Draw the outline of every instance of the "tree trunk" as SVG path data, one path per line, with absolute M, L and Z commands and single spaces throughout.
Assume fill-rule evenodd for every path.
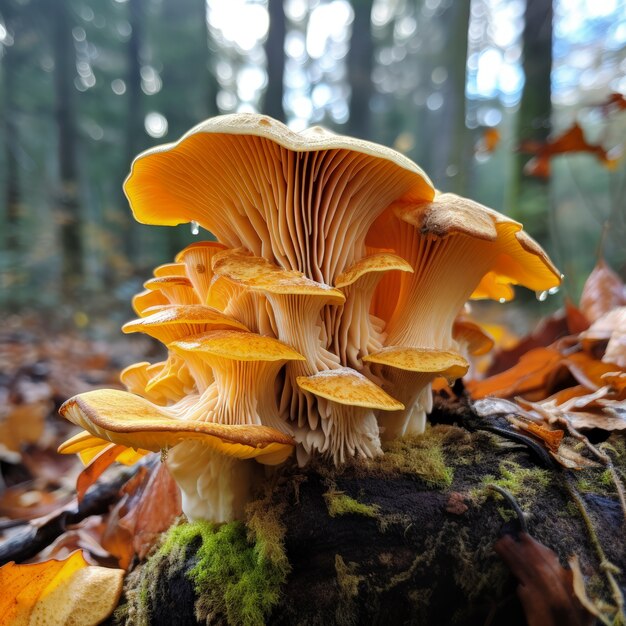
M 352 5 L 354 13 L 350 46 L 347 59 L 348 79 L 351 91 L 348 127 L 348 134 L 365 139 L 369 139 L 371 134 L 371 116 L 370 103 L 373 91 L 372 77 L 374 46 L 371 29 L 371 15 L 373 0 L 353 0 Z
M 269 29 L 265 47 L 265 51 L 267 62 L 267 74 L 268 80 L 267 89 L 265 93 L 263 110 L 267 115 L 284 122 L 285 116 L 283 104 L 284 88 L 283 83 L 284 79 L 285 57 L 284 47 L 286 34 L 286 18 L 283 4 L 283 0 L 268 0 L 269 21 Z
M 528 140 L 545 141 L 550 133 L 551 105 L 552 34 L 553 8 L 551 0 L 526 0 L 525 25 L 523 33 L 523 66 L 525 80 L 518 120 L 518 143 Z M 532 225 L 528 228 L 540 242 L 545 242 L 547 237 L 546 212 L 550 205 L 548 180 L 526 177 L 522 171 L 530 156 L 521 154 L 516 157 L 510 198 L 511 216 L 516 219 L 522 219 Z
M 467 164 L 465 151 L 469 143 L 465 121 L 466 114 L 465 95 L 470 2 L 463 1 L 451 3 L 441 17 L 447 31 L 446 44 L 443 57 L 443 66 L 447 72 L 447 77 L 442 87 L 443 104 L 440 110 L 435 113 L 441 121 L 432 131 L 430 144 L 434 153 L 432 175 L 435 182 L 448 192 L 464 193 Z
M 576 496 L 577 485 L 597 485 L 604 468 L 569 473 L 551 465 L 550 457 L 493 432 L 497 422 L 478 422 L 465 406 L 438 404 L 436 418 L 448 422 L 428 429 L 425 434 L 390 443 L 383 457 L 368 463 L 354 462 L 337 469 L 321 461 L 305 468 L 283 467 L 268 475 L 265 490 L 247 509 L 247 531 L 235 523 L 219 527 L 197 524 L 174 528 L 160 552 L 126 579 L 126 603 L 118 613 L 118 623 L 161 625 L 248 623 L 290 624 L 409 624 L 522 625 L 526 623 L 513 576 L 493 550 L 503 533 L 518 534 L 520 527 L 515 508 L 488 485 L 495 484 L 514 497 L 513 503 L 522 508 L 530 535 L 556 553 L 563 563 L 575 553 L 587 578 L 594 580 L 594 594 L 612 603 L 614 599 L 604 568 L 626 566 L 626 545 L 614 539 L 623 533 L 623 516 L 617 495 L 604 488 Z M 556 563 L 547 585 L 539 585 L 530 599 L 536 608 L 580 609 L 572 589 L 559 597 L 560 580 L 570 576 Z M 548 565 L 532 551 L 523 550 L 522 562 L 531 576 L 540 576 Z M 262 618 L 245 622 L 245 609 L 266 606 Z M 586 623 L 568 620 L 534 622 L 549 625 Z M 472 424 L 472 431 L 449 422 Z M 626 462 L 622 455 L 616 461 L 622 468 Z M 221 540 L 208 543 L 218 532 Z M 499 424 L 499 433 L 511 432 Z
M 144 111 L 141 84 L 141 48 L 143 37 L 143 27 L 144 21 L 143 0 L 128 0 L 128 18 L 132 29 L 126 50 L 126 92 L 127 104 L 124 160 L 122 176 L 126 175 L 134 158 L 142 148 L 142 142 L 144 123 Z M 122 240 L 125 256 L 132 265 L 136 265 L 136 260 L 140 253 L 139 246 L 138 228 L 128 208 L 128 203 L 121 187 L 123 177 L 120 181 L 120 211 L 123 215 L 124 231 Z
M 74 42 L 72 33 L 73 23 L 69 3 L 65 0 L 56 4 L 50 14 L 53 20 L 53 42 L 55 58 L 54 80 L 55 84 L 56 118 L 58 135 L 59 185 L 57 196 L 57 204 L 59 213 L 62 254 L 62 288 L 64 296 L 73 295 L 75 287 L 82 282 L 83 266 L 82 220 L 80 210 L 76 154 L 77 144 L 76 119 L 74 101 L 75 88 L 73 82 L 75 71 L 75 61 Z

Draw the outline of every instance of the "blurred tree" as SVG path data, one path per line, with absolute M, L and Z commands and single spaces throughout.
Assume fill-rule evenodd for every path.
M 15 0 L 1 0 L 0 5 L 0 10 L 6 31 L 13 40 L 14 45 L 4 48 L 4 53 L 2 59 L 2 93 L 4 148 L 5 217 L 6 225 L 4 229 L 4 244 L 8 253 L 15 256 L 19 251 L 19 230 L 20 208 L 19 167 L 17 155 L 19 143 L 17 117 L 17 108 L 15 104 L 15 97 L 17 92 L 19 75 L 24 61 L 24 51 L 21 45 L 22 17 L 20 13 L 20 7 Z
M 470 1 L 451 2 L 439 17 L 445 43 L 437 71 L 444 77 L 439 92 L 442 104 L 437 113 L 441 123 L 432 128 L 436 135 L 431 134 L 432 165 L 431 176 L 448 191 L 462 194 L 465 190 L 470 154 L 466 153 L 472 148 L 469 133 L 466 127 L 466 99 L 465 95 Z
M 264 98 L 263 111 L 270 116 L 281 121 L 286 122 L 285 112 L 283 106 L 284 90 L 283 86 L 284 82 L 285 56 L 286 18 L 283 4 L 283 0 L 268 0 L 269 28 L 265 46 L 265 52 L 267 63 L 267 87 Z
M 551 127 L 551 73 L 552 67 L 553 9 L 552 0 L 526 0 L 523 36 L 523 68 L 525 79 L 518 119 L 517 144 L 530 140 L 542 142 L 549 136 Z M 548 180 L 524 176 L 524 167 L 530 156 L 519 154 L 515 161 L 515 169 L 510 190 L 510 199 L 511 215 L 516 219 L 523 219 L 529 223 L 529 231 L 545 245 L 548 236 L 546 216 L 550 206 Z
M 371 118 L 371 111 L 370 104 L 374 89 L 372 81 L 372 75 L 374 55 L 374 47 L 371 18 L 373 0 L 351 0 L 355 18 L 352 23 L 352 33 L 347 60 L 348 79 L 351 93 L 347 133 L 362 138 L 370 138 L 371 134 L 370 122 Z
M 83 250 L 81 209 L 78 194 L 78 181 L 76 143 L 77 138 L 75 105 L 74 100 L 76 91 L 73 84 L 73 80 L 76 64 L 74 41 L 72 30 L 75 26 L 74 16 L 67 0 L 61 0 L 48 7 L 53 32 L 52 39 L 54 54 L 55 102 L 55 115 L 57 124 L 59 176 L 56 198 L 56 213 L 59 223 L 62 251 L 62 291 L 65 296 L 72 294 L 76 285 L 80 284 L 83 273 Z

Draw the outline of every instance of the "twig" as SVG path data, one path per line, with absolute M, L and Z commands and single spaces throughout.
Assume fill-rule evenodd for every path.
M 116 477 L 106 482 L 98 483 L 89 490 L 77 508 L 70 510 L 64 509 L 55 516 L 38 526 L 29 522 L 24 529 L 0 545 L 0 566 L 10 561 L 22 562 L 31 558 L 54 541 L 59 536 L 66 531 L 69 525 L 75 524 L 92 515 L 105 514 L 116 500 L 121 488 L 138 470 L 141 464 L 139 463 L 132 466 L 121 468 Z
M 619 569 L 608 560 L 593 526 L 591 519 L 586 509 L 582 498 L 571 482 L 571 476 L 566 474 L 565 484 L 570 495 L 574 501 L 582 517 L 592 543 L 600 562 L 600 569 L 604 572 L 611 590 L 611 594 L 616 605 L 616 614 L 615 618 L 619 617 L 621 622 L 614 619 L 614 623 L 626 623 L 626 614 L 624 614 L 624 598 L 620 587 L 615 578 L 614 574 L 619 573 Z
M 493 483 L 486 484 L 487 488 L 495 491 L 505 498 L 505 499 L 514 511 L 518 519 L 521 532 L 529 534 L 525 515 L 514 496 L 507 490 Z
M 564 415 L 556 417 L 556 422 L 564 426 L 572 437 L 583 443 L 587 448 L 609 471 L 613 481 L 621 507 L 623 515 L 623 521 L 626 522 L 626 494 L 624 487 L 609 455 L 591 443 L 588 438 L 575 428 L 571 424 Z

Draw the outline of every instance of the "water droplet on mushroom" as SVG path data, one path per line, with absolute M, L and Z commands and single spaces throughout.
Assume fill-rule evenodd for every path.
M 560 288 L 560 286 L 554 286 L 548 290 L 548 295 L 554 295 L 559 292 Z
M 199 224 L 197 221 L 193 220 L 190 222 L 191 228 L 191 234 L 195 236 L 199 234 Z
M 504 303 L 506 302 L 506 298 L 502 297 L 500 299 L 499 297 L 499 301 L 500 303 Z
M 546 300 L 548 296 L 548 291 L 536 291 L 535 294 L 538 301 L 542 302 Z

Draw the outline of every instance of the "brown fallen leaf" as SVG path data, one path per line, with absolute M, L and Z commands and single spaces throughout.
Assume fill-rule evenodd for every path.
M 587 320 L 592 324 L 617 307 L 626 305 L 626 290 L 622 279 L 606 263 L 603 259 L 600 259 L 586 280 L 580 299 L 580 310 Z
M 552 347 L 540 347 L 531 350 L 522 356 L 517 364 L 505 371 L 480 381 L 468 381 L 466 386 L 473 399 L 481 399 L 487 396 L 510 397 L 527 394 L 538 391 L 543 394 L 547 381 L 561 361 L 563 357 L 557 349 Z
M 117 605 L 121 594 L 124 572 L 120 570 L 88 565 L 81 552 L 77 551 L 64 560 L 52 560 L 41 563 L 21 565 L 10 562 L 0 568 L 0 625 L 5 626 L 29 626 L 33 624 L 44 624 L 48 626 L 94 626 L 108 617 Z
M 41 400 L 33 403 L 11 406 L 3 418 L 0 414 L 0 441 L 8 450 L 19 452 L 22 445 L 37 442 L 43 434 L 45 419 L 52 409 L 52 404 L 47 400 Z
M 551 171 L 551 165 L 550 161 L 553 156 L 562 154 L 584 152 L 596 155 L 600 162 L 609 169 L 613 169 L 616 164 L 616 159 L 610 157 L 606 149 L 599 145 L 591 144 L 585 139 L 583 129 L 576 123 L 564 132 L 544 142 L 530 141 L 524 141 L 520 146 L 520 151 L 535 155 L 525 166 L 524 173 L 528 175 L 543 178 L 549 178 Z
M 519 533 L 518 541 L 507 534 L 496 542 L 494 549 L 506 564 L 519 583 L 517 593 L 525 612 L 528 626 L 587 626 L 593 624 L 594 616 L 580 602 L 574 590 L 572 572 L 562 567 L 556 554 L 550 549 L 525 533 Z

